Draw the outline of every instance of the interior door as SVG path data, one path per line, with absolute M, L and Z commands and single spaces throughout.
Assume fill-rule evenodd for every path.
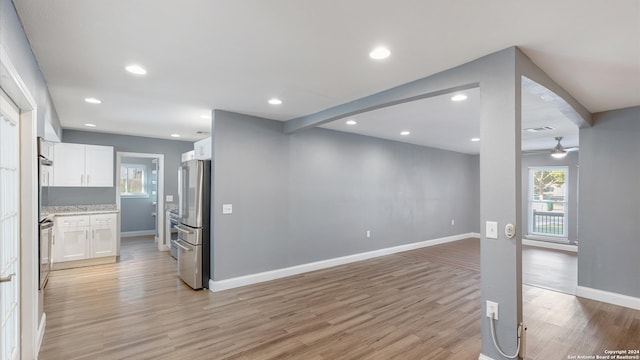
M 18 359 L 20 355 L 19 337 L 20 329 L 20 271 L 19 243 L 20 235 L 20 215 L 19 195 L 20 191 L 19 166 L 19 113 L 18 109 L 0 88 L 0 359 Z

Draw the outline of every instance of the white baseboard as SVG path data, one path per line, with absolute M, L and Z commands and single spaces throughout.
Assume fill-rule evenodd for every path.
M 146 236 L 152 235 L 156 235 L 156 230 L 144 230 L 140 231 L 135 231 L 121 232 L 120 234 L 121 238 L 129 237 Z
M 606 291 L 581 286 L 577 286 L 576 296 L 607 303 L 611 304 L 625 307 L 637 310 L 640 310 L 640 298 L 630 296 Z
M 42 343 L 45 331 L 46 325 L 46 313 L 43 313 L 38 329 L 36 345 L 35 353 L 36 355 L 36 360 L 38 357 L 39 353 Z
M 222 280 L 209 280 L 209 289 L 214 292 L 235 288 L 304 273 L 359 261 L 425 247 L 456 241 L 472 237 L 480 237 L 477 233 L 462 234 L 408 244 L 356 254 L 304 264 L 253 274 Z
M 478 360 L 494 360 L 494 359 L 485 355 L 481 353 L 478 358 Z
M 541 241 L 527 239 L 523 239 L 522 242 L 523 245 L 544 248 L 573 252 L 578 253 L 578 246 L 574 245 L 563 244 Z

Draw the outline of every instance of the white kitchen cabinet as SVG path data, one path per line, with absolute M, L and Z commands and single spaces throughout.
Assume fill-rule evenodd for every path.
M 202 160 L 211 160 L 212 141 L 212 137 L 207 138 L 203 139 L 194 143 L 195 159 Z
M 70 216 L 55 216 L 55 233 L 52 254 L 54 263 L 74 261 L 116 256 L 117 248 L 117 214 L 113 213 L 88 215 Z
M 40 173 L 40 184 L 45 187 L 52 186 L 53 182 L 53 167 L 50 165 L 43 164 L 39 167 Z M 50 142 L 42 140 L 40 143 L 40 154 L 45 158 L 52 161 L 54 160 L 53 155 L 53 148 L 54 144 Z
M 89 257 L 89 241 L 88 243 L 90 224 L 90 216 L 65 216 L 63 217 L 56 217 L 54 226 L 55 230 L 52 253 L 53 263 L 80 260 L 85 259 Z
M 91 255 L 92 258 L 109 256 L 116 256 L 117 222 L 117 215 L 113 213 L 109 214 L 91 215 L 91 241 L 90 245 Z
M 85 164 L 86 186 L 95 187 L 113 187 L 113 180 L 114 176 L 113 172 L 114 168 L 113 161 L 113 147 L 90 145 L 85 145 Z
M 64 187 L 113 187 L 113 147 L 92 145 L 65 143 L 56 143 L 54 149 L 53 184 L 49 186 Z
M 55 160 L 53 168 L 53 186 L 62 187 L 75 187 L 84 186 L 85 166 L 85 145 L 80 144 L 62 143 L 58 143 L 54 145 L 54 158 Z

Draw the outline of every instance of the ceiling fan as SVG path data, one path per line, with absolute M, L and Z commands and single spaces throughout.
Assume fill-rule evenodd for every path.
M 555 137 L 555 139 L 558 143 L 550 150 L 526 150 L 521 153 L 526 156 L 530 155 L 551 154 L 551 156 L 558 159 L 563 158 L 567 155 L 568 152 L 577 151 L 579 150 L 579 147 L 569 147 L 565 148 L 561 143 L 562 137 Z
M 555 140 L 557 140 L 557 145 L 553 148 L 551 150 L 551 156 L 558 159 L 563 158 L 567 155 L 568 152 L 572 151 L 576 151 L 580 148 L 574 147 L 566 148 L 562 146 L 561 141 L 564 137 L 555 137 Z

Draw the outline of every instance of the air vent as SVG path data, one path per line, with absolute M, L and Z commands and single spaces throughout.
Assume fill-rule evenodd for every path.
M 541 132 L 549 131 L 554 130 L 554 128 L 549 126 L 543 126 L 545 127 L 531 128 L 527 128 L 522 131 L 534 133 Z

